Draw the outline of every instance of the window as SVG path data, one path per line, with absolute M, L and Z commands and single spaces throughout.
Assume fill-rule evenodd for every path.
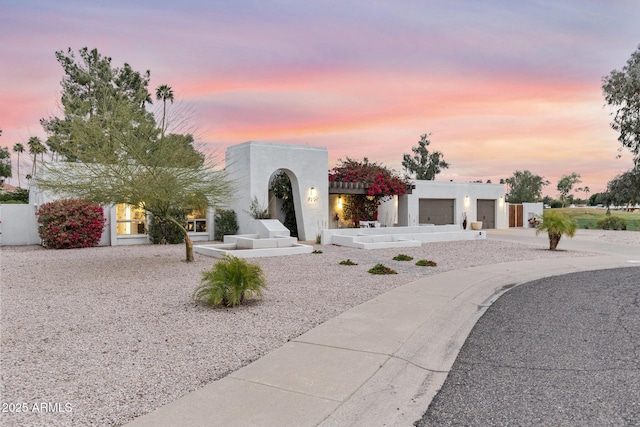
M 146 234 L 146 213 L 144 209 L 135 206 L 124 204 L 118 204 L 116 207 L 116 220 L 117 224 L 116 231 L 117 235 L 142 235 Z
M 195 209 L 186 215 L 187 222 L 186 227 L 187 231 L 192 232 L 207 232 L 207 228 L 206 211 L 202 210 Z

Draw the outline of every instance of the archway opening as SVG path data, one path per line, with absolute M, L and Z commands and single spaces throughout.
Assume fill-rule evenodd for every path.
M 295 174 L 288 170 L 284 169 L 279 169 L 271 175 L 269 182 L 269 209 L 270 217 L 279 220 L 289 230 L 292 237 L 298 237 L 299 235 L 296 214 L 296 210 L 300 208 L 296 206 L 296 201 L 293 192 L 294 184 L 291 180 L 296 180 Z

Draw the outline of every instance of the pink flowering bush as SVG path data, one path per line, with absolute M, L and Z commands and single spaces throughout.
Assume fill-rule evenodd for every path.
M 62 249 L 92 247 L 99 243 L 105 223 L 103 208 L 85 200 L 77 199 L 61 199 L 41 206 L 36 213 L 40 224 L 39 235 L 45 246 L 49 248 Z
M 367 190 L 367 195 L 372 196 L 380 197 L 381 201 L 389 198 L 395 195 L 405 194 L 410 183 L 409 180 L 398 175 L 393 171 L 375 162 L 371 163 L 366 157 L 361 161 L 352 159 L 340 160 L 341 164 L 333 168 L 329 172 L 329 182 L 345 182 L 362 183 Z
M 372 221 L 377 220 L 377 209 L 381 202 L 389 199 L 395 195 L 406 194 L 410 181 L 400 176 L 394 171 L 374 162 L 372 163 L 365 157 L 362 161 L 350 159 L 338 160 L 342 163 L 329 171 L 329 182 L 361 183 L 367 194 L 349 194 L 345 196 L 344 210 L 346 218 L 352 221 L 354 227 L 361 221 Z

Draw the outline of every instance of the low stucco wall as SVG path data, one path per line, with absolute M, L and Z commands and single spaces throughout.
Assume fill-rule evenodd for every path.
M 35 214 L 37 208 L 32 204 L 0 204 L 0 245 L 4 246 L 9 245 L 38 245 L 41 241 L 38 234 L 38 225 L 37 218 Z

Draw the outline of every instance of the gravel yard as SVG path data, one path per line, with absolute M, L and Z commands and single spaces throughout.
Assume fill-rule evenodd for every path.
M 118 426 L 244 366 L 321 323 L 380 294 L 424 276 L 459 268 L 511 261 L 591 255 L 572 251 L 550 252 L 539 247 L 489 240 L 422 244 L 419 248 L 388 249 L 368 251 L 334 246 L 315 246 L 324 253 L 254 259 L 265 271 L 268 286 L 264 298 L 233 309 L 208 307 L 191 301 L 190 296 L 200 280 L 200 273 L 213 265 L 215 259 L 196 254 L 196 262 L 184 263 L 184 246 L 124 246 L 69 250 L 47 250 L 37 246 L 1 248 L 1 350 L 0 354 L 2 410 L 0 424 L 4 426 L 67 425 Z M 640 241 L 639 232 L 605 232 L 598 230 L 597 239 Z M 397 270 L 397 275 L 377 276 L 367 273 L 367 269 L 380 262 Z M 414 266 L 417 259 L 431 259 L 439 264 L 434 268 Z M 414 256 L 414 262 L 392 261 L 392 257 L 400 253 Z M 338 262 L 348 258 L 360 265 L 342 267 Z M 43 413 L 36 412 L 42 402 L 46 404 Z M 28 413 L 15 413 L 17 405 Z

